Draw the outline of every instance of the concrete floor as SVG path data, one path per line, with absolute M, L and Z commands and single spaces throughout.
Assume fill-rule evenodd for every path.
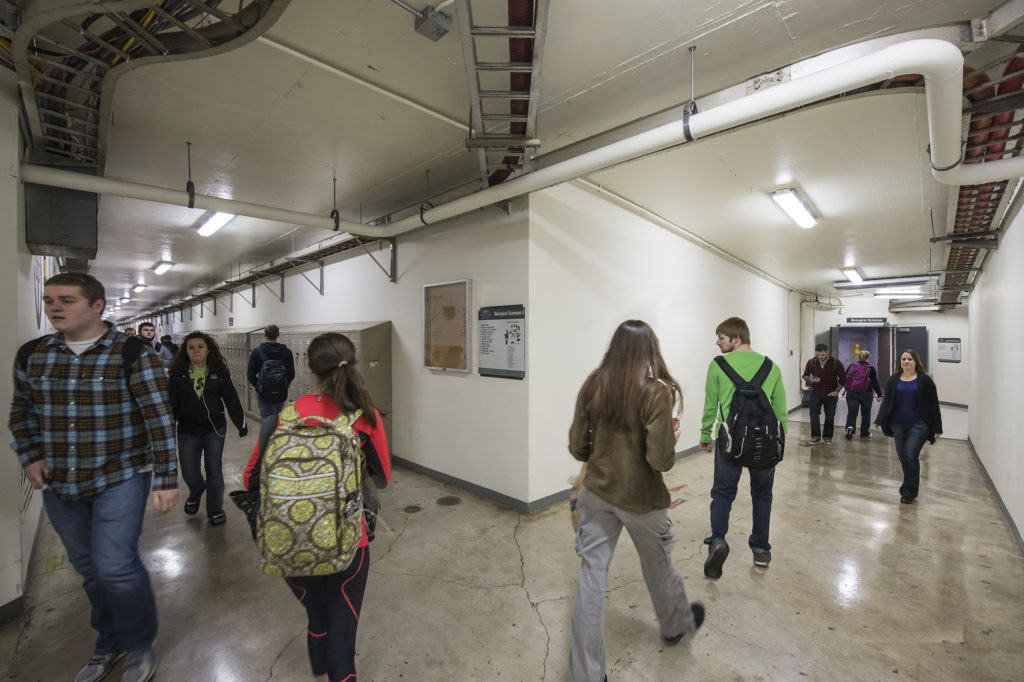
M 1024 663 L 1024 559 L 965 441 L 943 439 L 923 452 L 921 498 L 911 507 L 898 504 L 899 466 L 888 438 L 837 440 L 833 446 L 808 446 L 808 425 L 795 422 L 787 456 L 777 472 L 772 530 L 773 562 L 767 570 L 754 569 L 745 541 L 750 525 L 750 497 L 741 494 L 734 507 L 730 555 L 719 582 L 703 578 L 712 459 L 704 452 L 681 459 L 666 478 L 680 504 L 670 511 L 679 539 L 673 556 L 692 598 L 706 602 L 708 616 L 704 628 L 690 641 L 663 647 L 631 542 L 623 539 L 613 562 L 607 599 L 608 677 L 612 680 L 890 680 L 1020 680 Z M 571 612 L 578 568 L 566 504 L 526 516 L 399 468 L 384 498 L 386 528 L 378 529 L 359 635 L 358 663 L 363 680 L 566 680 Z M 228 508 L 229 524 L 212 529 L 201 518 L 186 518 L 179 508 L 164 518 L 148 515 L 141 548 L 156 590 L 161 622 L 158 680 L 308 680 L 304 612 L 281 581 L 260 575 L 255 548 L 239 512 Z M 32 563 L 25 617 L 0 627 L 0 660 L 9 662 L 8 680 L 70 680 L 92 651 L 86 599 L 51 527 L 44 523 Z M 226 469 L 233 489 L 253 436 L 228 440 Z M 463 499 L 457 506 L 440 506 L 436 500 L 451 493 Z

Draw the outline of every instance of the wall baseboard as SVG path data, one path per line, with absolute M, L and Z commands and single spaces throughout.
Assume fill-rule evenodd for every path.
M 534 501 L 527 502 L 504 494 L 465 480 L 430 468 L 395 455 L 391 455 L 392 462 L 397 464 L 416 473 L 421 474 L 445 484 L 462 489 L 507 507 L 519 513 L 530 514 L 558 503 L 569 499 L 573 488 L 568 488 L 554 493 Z M 693 446 L 675 454 L 677 461 L 684 458 L 701 452 L 699 446 Z
M 997 502 L 1016 542 L 1019 551 L 1024 558 L 1024 541 L 1016 523 L 995 486 L 983 462 L 977 452 L 969 436 L 967 441 L 972 455 L 983 473 L 987 487 Z
M 24 595 L 20 595 L 14 599 L 0 606 L 0 625 L 14 619 L 23 613 L 25 608 L 24 599 Z

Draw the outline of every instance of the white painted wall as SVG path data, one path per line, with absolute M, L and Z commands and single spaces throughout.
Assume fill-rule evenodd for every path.
M 0 70 L 0 241 L 0 287 L 13 294 L 0 297 L 0 318 L 7 322 L 0 327 L 0 356 L 7 365 L 0 373 L 0 392 L 5 408 L 9 407 L 13 390 L 10 366 L 18 347 L 24 342 L 47 331 L 49 324 L 37 325 L 35 313 L 36 292 L 32 279 L 33 259 L 41 274 L 42 258 L 31 256 L 25 244 L 23 202 L 18 176 L 18 162 L 20 151 L 17 92 L 14 76 L 9 72 Z M 8 448 L 5 456 L 0 459 L 0 608 L 22 595 L 33 543 L 41 514 L 41 496 L 33 491 L 25 509 L 22 508 L 25 490 L 21 468 L 14 451 Z M 13 442 L 5 410 L 3 425 L 5 443 Z
M 826 331 L 833 326 L 846 324 L 847 317 L 885 317 L 892 325 L 925 325 L 928 329 L 929 347 L 928 351 L 929 363 L 928 371 L 934 378 L 941 401 L 970 405 L 970 349 L 972 345 L 967 310 L 961 309 L 938 312 L 889 312 L 887 300 L 866 296 L 843 296 L 841 309 L 826 311 L 816 310 L 814 314 L 814 334 Z M 938 338 L 951 338 L 962 339 L 961 363 L 938 363 Z M 812 356 L 808 352 L 804 362 Z M 880 382 L 884 382 L 885 377 L 880 375 Z
M 262 286 L 257 288 L 257 304 L 254 309 L 235 295 L 233 313 L 219 304 L 217 317 L 207 310 L 201 320 L 196 306 L 190 323 L 187 311 L 184 322 L 173 325 L 172 332 L 181 333 L 195 329 L 227 329 L 227 317 L 234 317 L 234 328 L 247 331 L 273 323 L 283 327 L 289 325 L 390 320 L 393 325 L 392 348 L 393 418 L 392 451 L 405 459 L 518 499 L 527 500 L 527 383 L 479 376 L 476 372 L 476 346 L 471 344 L 472 373 L 466 374 L 436 372 L 423 368 L 423 285 L 463 278 L 472 278 L 472 340 L 476 339 L 476 310 L 482 306 L 527 302 L 527 201 L 514 202 L 511 216 L 494 207 L 398 239 L 398 283 L 391 283 L 363 251 L 353 251 L 325 267 L 325 296 L 321 297 L 298 273 L 287 276 L 284 304 Z
M 1024 441 L 1024 420 L 1020 419 L 1021 386 L 1024 381 L 1024 370 L 1014 347 L 1024 338 L 1024 318 L 1021 314 L 1024 289 L 1024 215 L 1018 214 L 1008 228 L 998 248 L 985 263 L 982 275 L 970 298 L 969 317 L 971 336 L 978 341 L 968 348 L 971 366 L 970 379 L 971 404 L 983 407 L 969 410 L 969 436 L 1019 531 L 1024 534 L 1024 460 L 1021 455 Z M 1002 347 L 1008 348 L 1009 352 L 994 350 Z
M 754 350 L 765 353 L 779 364 L 785 378 L 789 408 L 798 405 L 800 312 L 799 297 L 578 186 L 565 184 L 534 194 L 530 197 L 528 347 L 529 404 L 530 500 L 536 500 L 566 488 L 566 479 L 579 469 L 567 450 L 567 435 L 578 390 L 589 373 L 597 366 L 618 323 L 634 317 L 650 323 L 659 337 L 665 361 L 684 391 L 685 409 L 681 419 L 680 451 L 698 443 L 707 367 L 717 353 L 714 328 L 727 317 L 737 315 L 749 322 Z

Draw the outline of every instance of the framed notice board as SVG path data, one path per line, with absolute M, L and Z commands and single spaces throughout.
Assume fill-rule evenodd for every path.
M 471 280 L 465 279 L 424 285 L 424 366 L 429 369 L 446 371 L 469 372 L 469 326 L 470 322 L 468 313 L 471 308 Z

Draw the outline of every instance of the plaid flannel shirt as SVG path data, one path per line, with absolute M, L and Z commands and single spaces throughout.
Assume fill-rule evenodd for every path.
M 16 441 L 12 444 L 23 467 L 44 459 L 51 476 L 50 487 L 55 497 L 80 500 L 114 486 L 138 473 L 153 469 L 153 490 L 172 490 L 178 486 L 174 423 L 163 365 L 151 347 L 144 348 L 125 377 L 122 351 L 128 336 L 111 329 L 86 351 L 76 356 L 67 346 L 61 333 L 39 339 L 23 363 L 16 359 L 14 369 L 14 394 L 8 423 Z

